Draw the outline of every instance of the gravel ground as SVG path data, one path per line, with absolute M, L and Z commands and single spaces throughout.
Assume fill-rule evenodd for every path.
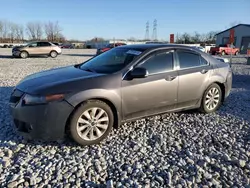
M 92 50 L 64 50 L 62 55 L 55 59 L 47 58 L 11 59 L 10 54 L 10 49 L 0 49 L 0 161 L 0 187 L 112 187 L 243 187 L 250 187 L 250 66 L 246 65 L 246 58 L 233 58 L 234 82 L 232 92 L 227 101 L 217 113 L 204 115 L 194 111 L 167 114 L 143 119 L 126 124 L 117 130 L 113 130 L 107 139 L 101 144 L 96 146 L 80 147 L 69 139 L 56 143 L 27 142 L 17 135 L 14 129 L 8 109 L 8 100 L 12 87 L 28 74 L 43 70 L 83 62 L 96 52 Z

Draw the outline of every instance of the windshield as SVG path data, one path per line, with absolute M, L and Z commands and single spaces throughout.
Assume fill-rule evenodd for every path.
M 126 48 L 114 48 L 93 58 L 88 61 L 79 67 L 83 70 L 90 71 L 98 73 L 111 74 L 115 72 L 119 71 L 125 67 L 127 65 L 133 61 L 133 59 L 140 55 L 142 52 L 142 50 L 137 50 Z

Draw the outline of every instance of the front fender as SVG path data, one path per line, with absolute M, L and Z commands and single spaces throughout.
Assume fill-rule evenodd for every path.
M 66 97 L 66 101 L 68 101 L 72 106 L 76 107 L 76 106 L 84 101 L 92 99 L 102 99 L 110 101 L 115 107 L 119 113 L 120 111 L 121 113 L 121 98 L 119 92 L 121 91 L 117 90 L 113 90 L 97 89 L 89 89 L 91 90 L 82 91 L 71 95 Z

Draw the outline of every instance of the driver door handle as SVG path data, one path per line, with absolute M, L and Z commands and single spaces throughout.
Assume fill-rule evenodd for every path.
M 170 81 L 174 80 L 177 76 L 167 76 L 166 81 Z
M 200 71 L 202 72 L 200 73 L 204 74 L 208 72 L 208 70 L 206 69 L 204 69 Z

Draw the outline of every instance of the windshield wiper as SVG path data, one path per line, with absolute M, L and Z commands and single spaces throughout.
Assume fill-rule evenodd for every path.
M 95 71 L 89 68 L 84 68 L 86 69 L 82 68 L 82 70 L 90 72 L 94 72 L 95 74 Z
M 80 65 L 82 64 L 77 64 L 75 65 L 74 66 L 74 67 L 85 71 L 91 72 L 95 72 L 95 71 L 89 68 L 81 68 L 81 66 Z

